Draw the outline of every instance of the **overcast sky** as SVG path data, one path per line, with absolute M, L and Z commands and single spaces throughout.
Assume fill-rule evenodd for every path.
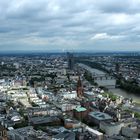
M 103 51 L 114 50 L 112 51 L 127 50 L 140 51 L 140 0 L 0 0 L 0 51 L 7 50 L 60 50 L 64 51 L 73 50 Z

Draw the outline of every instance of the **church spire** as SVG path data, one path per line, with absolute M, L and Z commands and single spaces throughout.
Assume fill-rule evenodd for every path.
M 80 76 L 78 77 L 77 86 L 77 95 L 78 97 L 82 97 L 83 95 L 83 87 L 82 82 Z

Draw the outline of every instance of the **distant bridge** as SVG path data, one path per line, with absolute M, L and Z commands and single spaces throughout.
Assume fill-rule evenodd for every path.
M 80 67 L 91 73 L 92 77 L 96 83 L 100 86 L 104 86 L 110 89 L 111 88 L 115 88 L 116 84 L 116 79 L 112 76 L 111 76 L 108 74 L 104 72 L 94 68 L 92 68 L 84 64 L 80 64 L 82 63 L 78 64 Z
M 95 80 L 109 80 L 116 79 L 112 76 L 106 75 L 95 75 L 97 76 L 92 75 L 92 76 L 94 79 Z

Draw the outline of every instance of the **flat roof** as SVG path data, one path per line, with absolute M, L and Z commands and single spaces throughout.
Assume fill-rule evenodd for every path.
M 108 120 L 113 118 L 109 115 L 105 113 L 97 111 L 98 112 L 90 112 L 89 114 L 90 116 L 99 120 Z
M 82 112 L 88 110 L 86 108 L 82 107 L 77 107 L 75 110 L 78 112 Z
M 31 117 L 30 120 L 33 124 L 40 124 L 52 122 L 59 121 L 61 120 L 57 117 L 55 116 L 48 116 L 50 117 L 44 116 L 40 116 L 42 117 Z
M 103 136 L 103 133 L 100 132 L 87 126 L 86 127 L 85 129 L 95 134 L 95 135 L 102 136 Z
M 54 136 L 53 138 L 56 139 L 62 139 L 71 140 L 75 140 L 75 136 L 76 136 L 74 132 L 63 132 L 61 133 L 60 133 Z

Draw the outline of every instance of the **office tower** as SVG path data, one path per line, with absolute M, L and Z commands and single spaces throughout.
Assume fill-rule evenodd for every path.
M 72 53 L 67 53 L 68 65 L 68 69 L 72 70 L 74 67 L 74 57 Z

